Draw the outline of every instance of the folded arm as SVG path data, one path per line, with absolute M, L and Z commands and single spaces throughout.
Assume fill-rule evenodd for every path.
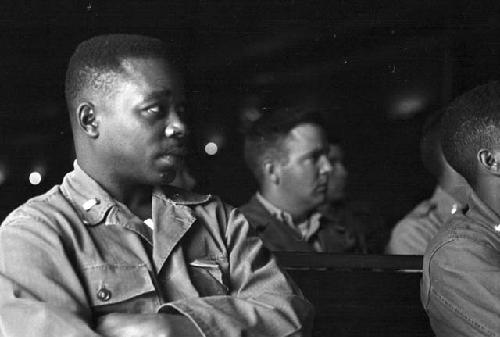
M 191 318 L 206 337 L 253 336 L 308 336 L 312 327 L 312 305 L 302 296 L 300 292 L 280 269 L 271 253 L 263 246 L 262 242 L 252 230 L 244 216 L 236 210 L 228 212 L 226 238 L 228 244 L 229 260 L 229 295 L 224 295 L 185 299 L 166 304 L 160 311 L 173 309 Z
M 85 293 L 69 259 L 64 253 L 63 244 L 57 234 L 48 226 L 31 218 L 24 218 L 11 223 L 3 224 L 0 233 L 0 336 L 4 337 L 53 336 L 98 336 L 92 329 L 93 322 Z M 40 228 L 44 229 L 41 233 Z
M 61 236 L 49 224 L 27 218 L 5 225 L 0 232 L 0 337 L 27 337 L 80 336 L 90 337 L 94 336 L 113 337 L 146 337 L 171 336 L 180 337 L 187 336 L 192 337 L 200 335 L 197 328 L 189 318 L 179 315 L 157 314 L 111 314 L 103 316 L 96 322 L 91 309 L 86 292 L 75 268 L 75 264 L 65 251 Z

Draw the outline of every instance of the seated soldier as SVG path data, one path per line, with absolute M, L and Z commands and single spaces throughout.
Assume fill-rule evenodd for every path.
M 448 163 L 443 154 L 440 139 L 442 110 L 429 117 L 424 125 L 420 145 L 422 161 L 426 169 L 437 178 L 437 185 L 431 198 L 420 203 L 393 228 L 390 240 L 386 249 L 386 254 L 419 255 L 423 255 L 428 244 L 453 214 L 464 212 L 468 188 L 466 181 Z
M 160 40 L 136 35 L 107 35 L 93 38 L 80 44 L 71 58 L 67 72 L 66 94 L 77 158 L 73 171 L 67 174 L 62 182 L 43 195 L 33 198 L 10 214 L 0 227 L 0 337 L 102 336 L 108 337 L 197 336 L 307 336 L 310 329 L 311 306 L 287 279 L 241 213 L 212 196 L 199 195 L 170 186 L 185 153 L 184 92 L 175 60 Z
M 335 227 L 338 234 L 338 242 L 331 247 L 335 247 L 335 252 L 354 253 L 382 253 L 383 249 L 383 241 L 387 232 L 384 228 L 382 218 L 367 203 L 349 200 L 346 194 L 346 188 L 348 172 L 344 163 L 344 152 L 338 140 L 330 137 L 328 157 L 332 167 L 329 175 L 326 201 L 319 208 L 319 210 L 328 224 Z
M 442 121 L 443 132 L 441 142 L 444 154 L 449 164 L 466 179 L 473 191 L 468 200 L 468 210 L 463 214 L 456 213 L 433 239 L 425 252 L 423 266 L 423 278 L 421 284 L 421 300 L 430 320 L 431 325 L 437 337 L 452 336 L 500 336 L 500 330 L 500 192 L 500 113 L 500 83 L 492 82 L 475 88 L 456 99 L 448 106 Z
M 340 242 L 345 240 L 345 231 L 339 233 L 337 226 L 329 226 L 317 209 L 325 200 L 328 187 L 328 179 L 332 166 L 328 158 L 328 143 L 320 116 L 301 107 L 281 107 L 274 109 L 268 108 L 266 114 L 255 123 L 246 134 L 245 143 L 245 158 L 259 185 L 259 191 L 244 205 L 240 208 L 262 239 L 267 247 L 274 251 L 333 252 L 338 252 Z

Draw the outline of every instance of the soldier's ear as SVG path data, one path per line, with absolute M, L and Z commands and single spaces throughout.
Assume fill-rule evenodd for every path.
M 267 160 L 265 161 L 264 162 L 264 173 L 269 181 L 270 181 L 274 184 L 279 184 L 280 180 L 280 166 L 275 162 L 271 160 Z
M 490 150 L 482 149 L 478 151 L 477 158 L 482 168 L 488 172 L 495 175 L 500 176 L 500 150 Z
M 82 102 L 77 108 L 77 119 L 78 125 L 83 132 L 92 138 L 97 138 L 99 134 L 98 129 L 98 121 L 97 121 L 95 108 L 93 104 L 89 102 Z

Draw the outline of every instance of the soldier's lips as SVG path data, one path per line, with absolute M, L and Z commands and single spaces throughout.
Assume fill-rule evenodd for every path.
M 163 154 L 159 156 L 158 156 L 157 160 L 160 165 L 165 166 L 163 165 L 169 166 L 178 164 L 182 159 L 183 157 L 183 155 L 179 154 L 172 153 L 168 154 Z
M 158 153 L 157 158 L 160 162 L 165 162 L 167 163 L 171 161 L 176 161 L 182 159 L 186 154 L 186 148 L 182 146 L 178 146 L 180 147 L 173 147 L 167 148 L 162 151 Z
M 325 192 L 327 189 L 327 184 L 321 184 L 316 187 L 316 191 L 321 192 Z

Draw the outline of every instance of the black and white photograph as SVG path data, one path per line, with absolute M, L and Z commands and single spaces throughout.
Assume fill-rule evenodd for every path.
M 495 0 L 329 0 L 219 0 L 1 0 L 0 13 L 0 337 L 100 336 L 105 337 L 327 337 L 411 336 L 422 337 L 500 336 L 500 2 Z

